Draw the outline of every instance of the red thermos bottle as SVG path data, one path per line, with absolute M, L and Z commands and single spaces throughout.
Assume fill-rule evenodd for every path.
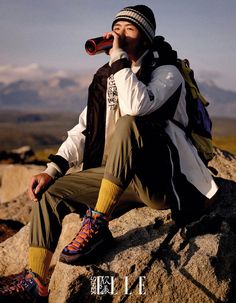
M 113 37 L 110 39 L 105 39 L 102 37 L 96 37 L 98 38 L 93 38 L 86 41 L 85 45 L 85 49 L 88 54 L 90 55 L 94 55 L 99 54 L 99 53 L 108 51 L 112 46 L 113 42 Z

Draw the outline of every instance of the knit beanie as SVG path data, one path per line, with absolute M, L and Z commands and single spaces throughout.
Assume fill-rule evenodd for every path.
M 126 21 L 130 22 L 136 26 L 144 35 L 147 39 L 148 41 L 152 43 L 155 36 L 156 24 L 154 15 L 151 9 L 148 7 L 144 5 L 138 5 L 134 6 L 131 6 L 123 8 L 115 17 L 115 19 L 112 24 L 112 29 L 117 21 Z

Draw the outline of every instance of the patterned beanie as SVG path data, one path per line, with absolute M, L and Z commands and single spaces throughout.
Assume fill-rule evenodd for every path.
M 131 6 L 123 8 L 115 17 L 115 19 L 112 24 L 112 29 L 117 21 L 128 21 L 135 25 L 145 36 L 149 42 L 150 41 L 152 43 L 155 36 L 156 24 L 154 15 L 151 9 L 148 7 L 144 5 L 138 5 L 134 6 Z

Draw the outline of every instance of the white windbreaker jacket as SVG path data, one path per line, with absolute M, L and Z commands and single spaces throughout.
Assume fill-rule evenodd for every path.
M 104 165 L 109 151 L 110 142 L 115 126 L 116 121 L 122 116 L 126 115 L 137 116 L 141 116 L 149 114 L 159 109 L 182 84 L 180 97 L 173 119 L 179 122 L 186 127 L 188 123 L 188 117 L 186 111 L 185 89 L 184 80 L 179 71 L 174 65 L 163 65 L 155 69 L 152 73 L 150 82 L 146 85 L 137 78 L 136 74 L 140 68 L 144 54 L 136 63 L 135 65 L 124 67 L 115 71 L 107 80 L 106 103 L 106 119 L 105 142 L 103 161 Z M 186 176 L 188 181 L 194 185 L 200 192 L 208 198 L 210 198 L 217 192 L 217 187 L 209 171 L 198 155 L 197 150 L 186 136 L 185 132 L 173 123 L 167 120 L 167 126 L 166 131 L 172 142 L 177 148 L 179 155 L 181 172 Z M 57 154 L 67 160 L 70 167 L 81 167 L 82 170 L 85 141 L 85 137 L 83 133 L 86 128 L 86 124 L 87 106 L 80 115 L 78 124 L 68 132 L 68 137 L 60 147 Z M 123 59 L 127 59 L 127 54 L 122 50 L 113 53 L 110 61 L 110 65 Z M 45 172 L 54 177 L 61 170 L 55 163 L 51 162 Z

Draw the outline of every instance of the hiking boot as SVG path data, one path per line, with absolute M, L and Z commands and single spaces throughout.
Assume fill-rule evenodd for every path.
M 0 290 L 7 285 L 12 283 L 14 281 L 15 284 L 17 280 L 18 281 L 24 278 L 28 273 L 28 271 L 26 269 L 21 272 L 16 274 L 12 274 L 7 276 L 1 276 L 0 279 Z
M 4 277 L 1 284 L 0 289 L 0 302 L 36 302 L 38 303 L 43 302 L 47 302 L 48 296 L 48 290 L 46 286 L 40 281 L 38 275 L 28 270 L 23 271 L 25 272 L 16 275 L 12 275 L 9 277 Z M 4 281 L 7 282 L 8 283 L 4 283 Z
M 64 263 L 71 264 L 82 264 L 85 262 L 90 261 L 91 263 L 93 257 L 95 256 L 95 252 L 98 253 L 100 249 L 109 244 L 114 240 L 112 235 L 108 227 L 108 218 L 103 214 L 89 209 L 86 213 L 83 220 L 81 229 L 73 240 L 65 247 L 61 253 L 59 260 Z

